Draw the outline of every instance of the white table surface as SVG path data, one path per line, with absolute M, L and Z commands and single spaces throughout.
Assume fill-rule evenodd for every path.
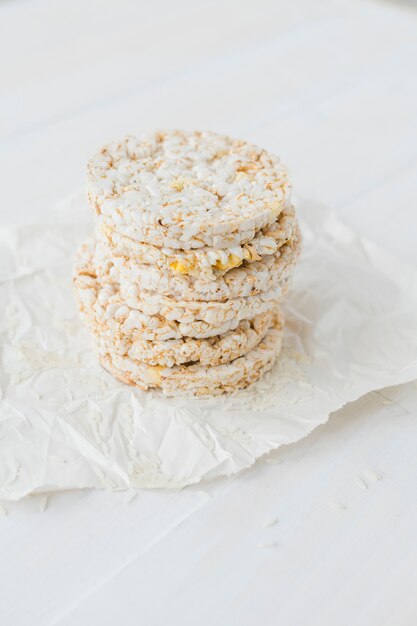
M 330 206 L 349 224 L 409 262 L 417 264 L 417 10 L 409 3 L 369 0 L 175 0 L 3 0 L 0 4 L 0 214 L 2 223 L 27 222 L 46 216 L 60 199 L 83 186 L 85 161 L 101 143 L 122 134 L 160 127 L 209 128 L 248 138 L 278 153 L 290 167 L 298 195 Z M 413 383 L 371 394 L 341 410 L 303 441 L 281 449 L 241 476 L 178 492 L 142 491 L 131 501 L 132 494 L 83 491 L 29 499 L 16 507 L 3 503 L 0 513 L 0 626 L 164 626 L 168 625 L 231 626 L 414 626 L 417 622 L 417 385 Z

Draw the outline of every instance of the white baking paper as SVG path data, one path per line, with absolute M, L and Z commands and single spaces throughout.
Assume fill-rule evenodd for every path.
M 285 308 L 287 320 L 284 350 L 275 368 L 253 387 L 230 396 L 207 400 L 165 399 L 159 392 L 145 393 L 120 383 L 104 371 L 97 362 L 89 333 L 79 320 L 71 286 L 72 257 L 79 243 L 92 231 L 89 212 L 82 196 L 78 194 L 64 204 L 63 218 L 51 213 L 51 222 L 22 227 L 0 229 L 0 336 L 1 340 L 0 499 L 18 499 L 33 492 L 90 487 L 123 488 L 176 488 L 244 470 L 272 449 L 299 440 L 328 419 L 331 412 L 371 390 L 417 378 L 417 271 L 404 265 L 339 222 L 332 213 L 304 202 L 298 205 L 305 246 Z

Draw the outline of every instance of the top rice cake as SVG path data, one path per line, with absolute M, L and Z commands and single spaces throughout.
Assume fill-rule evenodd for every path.
M 227 248 L 251 241 L 259 230 L 275 222 L 283 209 L 290 206 L 291 185 L 287 171 L 278 158 L 252 144 L 211 132 L 186 132 L 177 130 L 152 133 L 140 139 L 130 136 L 105 146 L 89 162 L 87 168 L 89 199 L 103 225 L 137 241 L 163 247 L 187 250 L 204 247 Z

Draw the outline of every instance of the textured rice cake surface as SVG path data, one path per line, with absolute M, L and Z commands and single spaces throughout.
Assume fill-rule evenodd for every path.
M 104 146 L 89 162 L 87 168 L 89 198 L 100 221 L 114 230 L 135 240 L 161 247 L 188 250 L 209 246 L 215 248 L 229 248 L 252 240 L 259 230 L 275 222 L 282 209 L 290 205 L 291 186 L 287 172 L 277 157 L 250 143 L 211 132 L 160 131 L 150 134 L 140 139 L 131 136 Z
M 276 326 L 268 330 L 265 336 L 254 349 L 229 363 L 210 367 L 199 364 L 185 365 L 179 365 L 169 368 L 162 366 L 151 367 L 145 363 L 113 353 L 105 343 L 99 341 L 97 347 L 100 360 L 102 364 L 110 373 L 123 382 L 136 386 L 144 390 L 155 387 L 161 389 L 165 395 L 171 396 L 186 395 L 218 395 L 244 388 L 256 381 L 267 371 L 272 367 L 281 348 L 283 331 L 278 320 Z
M 144 362 L 153 365 L 164 365 L 169 367 L 186 363 L 195 362 L 205 366 L 214 366 L 230 362 L 244 355 L 258 345 L 271 326 L 275 325 L 278 315 L 281 325 L 283 324 L 280 314 L 273 312 L 256 315 L 252 320 L 242 320 L 236 329 L 215 337 L 206 339 L 181 338 L 183 339 L 161 342 L 152 342 L 140 340 L 132 342 L 123 341 L 118 344 L 118 354 L 126 355 L 132 359 Z
M 209 324 L 218 324 L 235 319 L 239 321 L 252 318 L 258 313 L 269 311 L 274 308 L 275 304 L 283 295 L 280 284 L 269 291 L 253 295 L 231 299 L 223 302 L 211 301 L 179 301 L 171 296 L 162 296 L 156 292 L 142 291 L 135 285 L 131 285 L 128 290 L 120 289 L 121 298 L 127 305 L 148 315 L 160 315 L 169 320 L 186 323 L 192 323 L 196 321 L 203 321 Z
M 94 250 L 94 260 L 97 271 L 100 276 L 108 275 L 110 279 L 120 283 L 124 291 L 136 288 L 142 290 L 153 291 L 165 296 L 172 296 L 178 300 L 221 301 L 254 295 L 280 287 L 283 294 L 287 291 L 300 250 L 301 240 L 298 230 L 293 237 L 288 241 L 274 254 L 264 256 L 261 260 L 250 263 L 245 263 L 228 271 L 214 281 L 188 275 L 172 275 L 169 271 L 147 264 L 140 264 L 133 258 L 116 254 L 110 255 L 107 247 L 92 243 Z
M 257 232 L 253 239 L 244 244 L 239 244 L 228 249 L 204 247 L 200 249 L 186 251 L 179 249 L 160 247 L 152 244 L 139 242 L 130 237 L 121 234 L 112 228 L 101 225 L 96 231 L 98 242 L 107 252 L 109 257 L 118 255 L 130 258 L 137 264 L 151 265 L 166 271 L 172 275 L 188 275 L 207 280 L 215 280 L 232 269 L 241 265 L 258 261 L 263 257 L 274 254 L 292 238 L 299 238 L 299 232 L 293 206 L 282 210 L 277 220 Z
M 273 298 L 266 300 L 262 303 L 262 310 L 253 311 L 253 307 L 249 307 L 230 319 L 225 319 L 209 322 L 204 320 L 184 321 L 171 320 L 160 314 L 148 314 L 127 305 L 120 293 L 119 284 L 112 282 L 104 282 L 96 273 L 91 247 L 82 245 L 76 262 L 74 277 L 74 285 L 81 314 L 88 326 L 98 335 L 108 329 L 112 333 L 121 333 L 133 339 L 139 339 L 151 341 L 158 341 L 188 337 L 199 339 L 214 337 L 236 329 L 242 319 L 249 319 L 262 312 L 274 311 L 277 304 L 277 299 Z
M 260 314 L 251 320 L 242 320 L 236 329 L 214 337 L 206 339 L 183 338 L 175 340 L 159 341 L 147 341 L 140 338 L 132 339 L 121 332 L 115 333 L 100 327 L 100 333 L 96 333 L 96 339 L 107 345 L 111 352 L 120 356 L 127 356 L 132 359 L 151 365 L 163 365 L 167 367 L 184 364 L 197 363 L 207 366 L 214 366 L 224 363 L 228 363 L 252 350 L 264 337 L 268 330 L 279 322 L 282 326 L 284 321 L 278 308 L 276 311 Z

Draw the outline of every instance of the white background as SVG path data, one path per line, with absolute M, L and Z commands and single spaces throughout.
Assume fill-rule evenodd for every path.
M 247 138 L 279 154 L 291 170 L 298 195 L 329 206 L 361 232 L 409 262 L 417 263 L 417 10 L 412 3 L 344 0 L 175 0 L 32 0 L 0 2 L 0 214 L 2 223 L 28 222 L 47 216 L 60 199 L 83 186 L 85 161 L 101 143 L 128 132 L 137 133 L 157 127 L 208 128 Z M 417 622 L 416 572 L 417 566 L 417 388 L 415 383 L 372 394 L 336 413 L 328 423 L 301 442 L 280 450 L 238 478 L 176 492 L 139 492 L 133 501 L 127 493 L 86 492 L 32 499 L 15 508 L 5 503 L 0 510 L 0 624 L 6 626 L 180 625 L 253 626 L 260 624 L 290 626 L 414 626 Z

